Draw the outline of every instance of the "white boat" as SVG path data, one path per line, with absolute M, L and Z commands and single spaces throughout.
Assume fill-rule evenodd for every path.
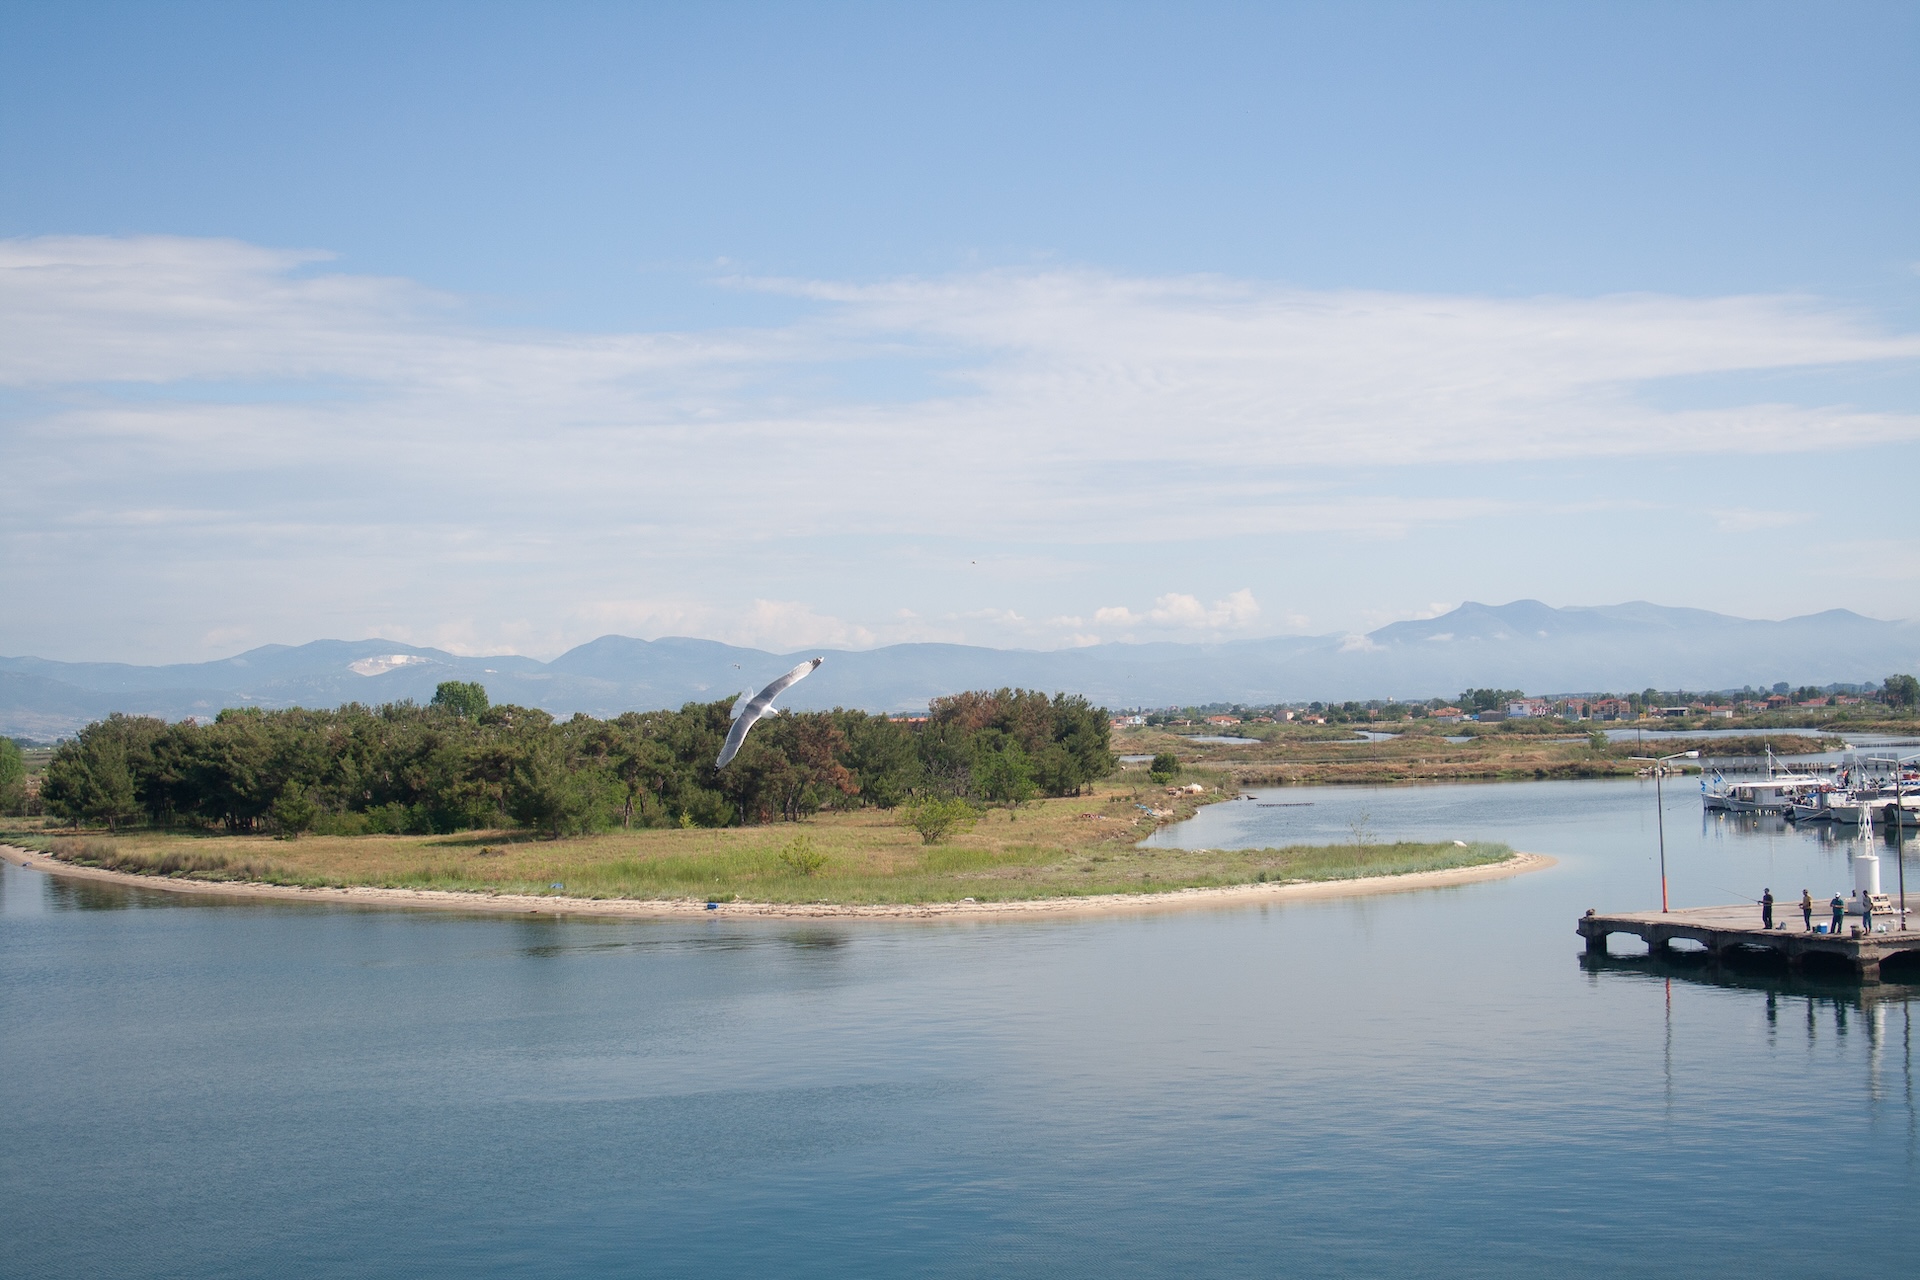
M 1770 746 L 1767 751 L 1767 776 L 1764 780 L 1729 781 L 1716 770 L 1710 777 L 1703 776 L 1701 784 L 1703 807 L 1708 810 L 1722 810 L 1736 812 L 1793 813 L 1795 805 L 1807 803 L 1830 783 L 1819 777 L 1789 772 L 1776 772 Z
M 1920 827 L 1920 792 L 1909 792 L 1898 798 L 1883 798 L 1875 815 L 1875 821 L 1891 824 L 1897 816 L 1899 826 L 1906 828 Z
M 1811 806 L 1820 794 L 1820 778 L 1802 777 L 1797 773 L 1779 773 L 1775 776 L 1744 783 L 1731 783 L 1725 779 L 1716 779 L 1711 783 L 1701 783 L 1698 800 L 1710 810 L 1727 810 L 1736 814 L 1791 814 L 1797 806 Z
M 1823 783 L 1818 787 L 1803 794 L 1793 802 L 1785 812 L 1788 819 L 1796 823 L 1809 823 L 1830 822 L 1836 819 L 1831 807 L 1836 800 L 1844 801 L 1847 797 L 1845 792 L 1827 783 Z
M 1872 792 L 1837 791 L 1830 796 L 1827 807 L 1831 820 L 1846 825 L 1870 825 L 1880 814 L 1881 809 L 1893 802 Z
M 1883 756 L 1853 757 L 1849 765 L 1849 773 L 1858 766 L 1871 780 L 1858 789 L 1872 810 L 1874 820 L 1886 824 L 1897 824 L 1900 828 L 1920 827 L 1920 782 L 1906 760 Z
M 1718 805 L 1709 805 L 1735 812 L 1787 813 L 1816 793 L 1821 779 L 1791 775 L 1780 775 L 1761 781 L 1727 783 Z M 1845 820 L 1837 808 L 1831 815 L 1835 820 Z

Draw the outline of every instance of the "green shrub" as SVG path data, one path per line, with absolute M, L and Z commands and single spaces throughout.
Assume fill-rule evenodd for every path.
M 370 829 L 366 815 L 358 813 L 321 811 L 316 814 L 310 829 L 313 834 L 328 836 L 356 836 L 368 834 Z
M 962 834 L 972 829 L 978 816 L 972 806 L 962 799 L 950 797 L 928 797 L 918 799 L 902 808 L 902 821 L 921 836 L 925 845 L 938 844 L 956 834 Z
M 430 834 L 432 830 L 431 817 L 424 806 L 410 806 L 397 801 L 368 809 L 364 815 L 366 834 Z
M 827 861 L 826 855 L 814 848 L 810 837 L 803 834 L 788 842 L 777 855 L 777 860 L 786 871 L 809 878 L 823 868 Z

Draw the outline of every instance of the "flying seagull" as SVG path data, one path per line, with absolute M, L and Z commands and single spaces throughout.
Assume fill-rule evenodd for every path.
M 769 711 L 774 700 L 778 695 L 809 674 L 822 663 L 822 659 L 816 657 L 795 667 L 766 686 L 740 709 L 717 760 L 716 768 L 724 768 L 736 755 L 753 725 Z

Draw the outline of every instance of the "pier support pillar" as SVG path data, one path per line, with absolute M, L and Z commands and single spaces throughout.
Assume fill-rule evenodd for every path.
M 1585 936 L 1585 943 L 1586 953 L 1590 956 L 1599 956 L 1604 957 L 1607 953 L 1607 935 L 1594 933 L 1590 933 Z
M 1877 984 L 1881 982 L 1881 962 L 1877 959 L 1862 958 L 1859 962 L 1859 969 L 1861 981 L 1868 984 Z

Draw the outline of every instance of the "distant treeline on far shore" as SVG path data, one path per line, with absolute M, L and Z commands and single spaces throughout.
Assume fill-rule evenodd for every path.
M 1706 692 L 1647 689 L 1637 692 L 1529 697 L 1520 689 L 1477 688 L 1464 690 L 1453 699 L 1433 698 L 1420 701 L 1380 699 L 1337 702 L 1283 703 L 1264 706 L 1218 703 L 1177 708 L 1137 709 L 1121 716 L 1122 722 L 1147 726 L 1184 725 L 1230 718 L 1243 723 L 1309 722 L 1334 724 L 1431 719 L 1557 719 L 1569 721 L 1634 719 L 1643 716 L 1728 718 L 1775 713 L 1821 712 L 1848 708 L 1877 709 L 1911 716 L 1920 705 L 1920 679 L 1898 673 L 1879 683 L 1794 687 L 1782 681 L 1766 689 L 1747 688 Z
M 825 808 L 893 807 L 917 797 L 1003 803 L 1070 794 L 1115 770 L 1107 713 L 1080 697 L 1007 689 L 939 698 L 924 719 L 905 721 L 854 711 L 779 714 L 761 721 L 725 771 L 713 765 L 730 726 L 730 700 L 600 720 L 580 714 L 562 722 L 537 709 L 489 705 L 481 685 L 448 681 L 430 704 L 347 705 L 335 710 L 226 710 L 209 724 L 117 715 L 91 724 L 56 749 L 45 771 L 37 801 L 53 817 L 116 827 L 133 822 L 292 834 L 427 833 L 512 825 L 558 835 L 622 826 L 722 826 L 794 820 Z

